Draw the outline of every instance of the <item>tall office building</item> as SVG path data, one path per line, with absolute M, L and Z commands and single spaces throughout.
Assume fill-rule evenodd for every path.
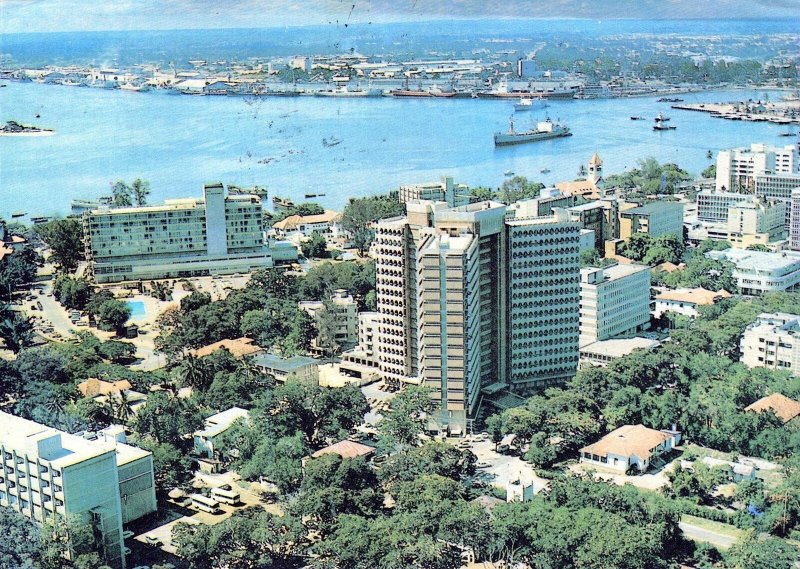
M 251 195 L 225 195 L 222 184 L 205 185 L 203 199 L 182 199 L 168 200 L 160 205 L 93 210 L 85 213 L 83 219 L 86 255 L 96 281 L 100 283 L 142 279 L 153 279 L 242 272 L 272 266 L 272 257 L 268 246 L 264 242 L 261 199 Z
M 578 364 L 579 271 L 578 259 L 580 228 L 563 209 L 548 217 L 513 217 L 514 211 L 497 202 L 483 202 L 450 209 L 445 203 L 408 202 L 407 216 L 378 222 L 372 252 L 376 259 L 376 287 L 379 318 L 377 352 L 381 373 L 386 380 L 425 384 L 433 389 L 440 411 L 439 421 L 455 431 L 463 429 L 478 410 L 483 392 L 494 392 L 506 388 L 517 392 L 570 378 Z
M 124 569 L 125 563 L 122 524 L 156 510 L 154 479 L 151 453 L 108 439 L 88 440 L 0 411 L 0 454 L 5 468 L 0 477 L 0 506 L 10 508 L 38 522 L 69 518 L 91 525 L 98 549 L 110 566 Z
M 793 144 L 780 147 L 769 146 L 764 144 L 752 144 L 749 148 L 738 148 L 721 151 L 717 154 L 716 183 L 716 190 L 739 191 L 753 191 L 755 182 L 755 176 L 763 174 L 798 174 L 798 150 Z

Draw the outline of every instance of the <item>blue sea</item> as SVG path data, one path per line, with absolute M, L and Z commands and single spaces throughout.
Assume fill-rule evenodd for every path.
M 350 197 L 386 192 L 404 183 L 431 181 L 448 174 L 469 185 L 499 186 L 508 170 L 546 183 L 574 179 L 579 167 L 596 151 L 603 158 L 606 174 L 635 167 L 638 159 L 652 156 L 661 161 L 674 162 L 696 174 L 709 164 L 706 152 L 758 142 L 786 145 L 798 139 L 779 136 L 788 127 L 714 119 L 706 114 L 674 110 L 652 98 L 550 102 L 546 110 L 520 114 L 515 125 L 520 129 L 547 116 L 569 124 L 575 136 L 515 147 L 494 148 L 493 132 L 506 129 L 514 107 L 509 101 L 372 98 L 368 99 L 195 97 L 159 92 L 144 93 L 10 82 L 0 91 L 0 123 L 11 119 L 56 130 L 55 136 L 31 138 L 0 137 L 0 216 L 25 210 L 30 216 L 68 214 L 71 199 L 105 196 L 116 180 L 148 179 L 152 185 L 151 203 L 174 197 L 199 196 L 205 182 L 265 186 L 274 194 L 303 202 L 305 194 L 325 194 L 318 202 L 339 210 Z M 18 59 L 44 57 L 49 48 L 49 59 L 91 60 L 117 37 L 115 58 L 133 61 L 153 60 L 160 43 L 135 34 L 64 34 L 61 50 L 49 39 L 35 47 L 28 33 L 3 38 L 2 50 Z M 733 90 L 684 95 L 686 102 L 742 100 L 781 96 L 775 92 Z M 244 40 L 224 42 L 218 30 L 207 37 L 206 51 L 230 52 L 234 47 L 241 59 L 248 55 Z M 653 132 L 651 119 L 660 111 L 670 115 L 676 131 Z M 626 32 L 647 29 L 648 24 L 615 23 Z M 449 37 L 463 43 L 465 31 L 456 25 Z M 213 58 L 198 45 L 192 44 L 191 56 Z M 343 140 L 338 146 L 324 146 L 323 138 Z M 784 30 L 783 24 L 766 23 L 764 29 Z M 260 56 L 273 48 L 257 44 Z M 630 121 L 632 115 L 645 116 L 647 121 Z M 706 23 L 708 34 L 721 24 Z M 398 31 L 388 25 L 383 35 Z

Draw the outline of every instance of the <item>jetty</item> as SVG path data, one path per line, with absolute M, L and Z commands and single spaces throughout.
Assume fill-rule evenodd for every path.
M 775 102 L 749 101 L 745 102 L 707 103 L 692 103 L 671 105 L 672 109 L 709 113 L 714 118 L 755 122 L 767 122 L 784 125 L 800 124 L 800 101 L 786 100 Z

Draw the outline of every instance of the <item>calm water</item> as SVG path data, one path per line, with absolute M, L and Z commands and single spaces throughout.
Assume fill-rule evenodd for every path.
M 265 185 L 274 194 L 302 201 L 305 193 L 326 194 L 319 202 L 340 209 L 349 197 L 387 191 L 403 183 L 433 180 L 447 174 L 471 185 L 500 185 L 507 170 L 549 183 L 574 178 L 579 167 L 596 151 L 603 157 L 606 174 L 634 167 L 637 159 L 649 156 L 677 163 L 696 174 L 709 164 L 705 152 L 757 142 L 786 145 L 798 139 L 778 136 L 788 127 L 714 119 L 705 114 L 674 110 L 652 98 L 618 100 L 552 101 L 546 110 L 518 114 L 517 127 L 527 127 L 533 118 L 558 117 L 573 129 L 573 137 L 495 150 L 491 137 L 495 130 L 506 129 L 512 102 L 477 100 L 326 99 L 310 97 L 253 99 L 185 96 L 156 92 L 140 93 L 10 82 L 0 90 L 0 121 L 15 120 L 55 129 L 55 136 L 36 138 L 0 137 L 0 216 L 23 210 L 32 215 L 68 214 L 70 199 L 102 196 L 117 179 L 147 178 L 152 184 L 151 203 L 171 197 L 200 196 L 203 182 L 216 181 L 241 185 Z M 683 96 L 687 102 L 733 100 L 763 97 L 765 92 L 729 91 Z M 652 119 L 659 111 L 668 112 L 678 130 L 659 133 L 651 130 Z M 327 148 L 322 141 L 335 136 L 343 143 Z M 630 121 L 631 114 L 647 117 L 647 121 Z

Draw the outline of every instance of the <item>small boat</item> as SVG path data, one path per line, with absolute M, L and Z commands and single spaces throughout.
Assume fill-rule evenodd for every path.
M 632 116 L 631 115 L 630 120 L 638 121 L 645 120 L 645 118 L 640 116 Z
M 786 137 L 793 137 L 797 135 L 797 133 L 791 132 L 782 132 L 784 133 L 780 133 L 779 136 Z
M 504 172 L 504 174 L 506 177 L 510 177 L 514 175 L 514 172 L 510 170 L 508 170 Z
M 545 167 L 546 168 L 541 169 L 540 172 L 540 173 L 545 174 L 552 172 L 551 171 L 550 169 Z
M 331 137 L 330 139 L 326 138 L 322 138 L 322 144 L 326 147 L 332 147 L 341 144 L 342 140 L 335 137 Z
M 16 211 L 18 212 L 13 212 L 11 215 L 12 218 L 16 218 L 23 217 L 28 213 L 24 211 Z
M 515 111 L 528 111 L 533 109 L 534 107 L 533 103 L 533 99 L 529 98 L 521 98 L 518 102 L 514 104 Z
M 670 119 L 666 117 L 663 117 L 660 112 L 659 115 L 654 119 L 655 123 L 652 129 L 656 131 L 660 131 L 675 130 L 677 127 L 663 124 Z

